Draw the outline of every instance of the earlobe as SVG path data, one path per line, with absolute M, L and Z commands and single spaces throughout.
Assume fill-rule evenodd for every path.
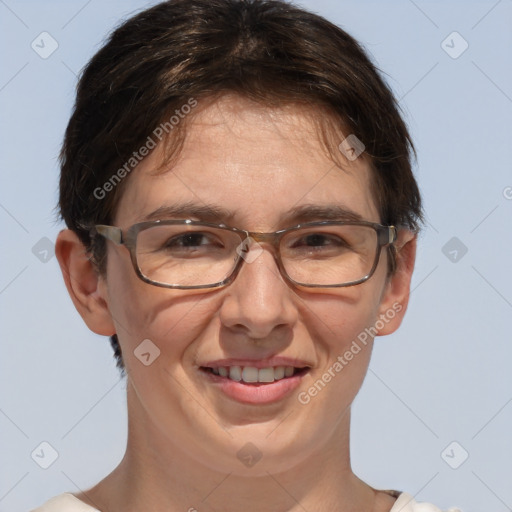
M 396 251 L 396 269 L 393 275 L 390 276 L 385 287 L 379 309 L 378 317 L 381 321 L 377 323 L 377 335 L 381 336 L 393 333 L 400 325 L 405 314 L 409 300 L 411 279 L 414 267 L 416 253 L 417 237 L 414 233 L 407 229 L 399 230 L 398 238 L 395 243 Z
M 90 259 L 82 242 L 72 230 L 67 229 L 60 232 L 56 240 L 55 251 L 67 289 L 76 308 L 89 328 L 94 332 L 101 335 L 109 336 L 116 333 L 107 302 L 105 281 L 98 273 Z

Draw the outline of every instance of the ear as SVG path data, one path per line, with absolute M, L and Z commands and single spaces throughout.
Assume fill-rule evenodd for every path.
M 59 263 L 68 292 L 77 310 L 89 328 L 94 332 L 101 335 L 110 336 L 116 332 L 108 306 L 106 298 L 106 282 L 98 273 L 90 259 L 86 249 L 76 234 L 73 230 L 66 229 L 59 233 L 55 247 L 55 253 Z
M 409 300 L 411 280 L 415 261 L 417 241 L 417 237 L 412 231 L 405 229 L 401 229 L 398 234 L 397 241 L 395 242 L 396 252 L 396 268 L 395 273 L 388 277 L 382 296 L 378 312 L 378 318 L 376 322 L 377 335 L 387 335 L 392 333 L 400 326 L 405 314 Z

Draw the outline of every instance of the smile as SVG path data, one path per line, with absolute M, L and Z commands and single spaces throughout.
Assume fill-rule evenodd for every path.
M 206 367 L 204 370 L 209 371 L 215 375 L 239 382 L 250 383 L 271 383 L 282 379 L 291 377 L 306 370 L 306 367 L 300 368 L 289 366 L 281 366 L 258 368 L 250 366 L 241 366 L 236 365 L 232 366 L 224 366 L 213 368 Z
M 300 386 L 303 378 L 312 368 L 304 362 L 288 360 L 248 362 L 244 364 L 240 361 L 229 361 L 225 360 L 208 363 L 199 367 L 200 373 L 209 385 L 223 396 L 239 403 L 257 405 L 273 404 L 291 396 L 292 392 Z

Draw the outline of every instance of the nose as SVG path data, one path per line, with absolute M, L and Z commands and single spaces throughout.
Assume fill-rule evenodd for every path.
M 251 339 L 268 339 L 277 335 L 278 331 L 283 333 L 287 331 L 297 322 L 298 314 L 297 307 L 294 301 L 294 292 L 282 277 L 271 249 L 265 249 L 265 244 L 250 248 L 244 255 L 244 262 L 236 278 L 225 290 L 225 296 L 220 311 L 220 318 L 223 325 L 232 331 L 243 334 Z M 258 254 L 255 258 L 253 251 Z

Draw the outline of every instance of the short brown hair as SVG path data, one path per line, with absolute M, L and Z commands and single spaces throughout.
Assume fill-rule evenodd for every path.
M 418 230 L 422 217 L 421 198 L 411 167 L 413 144 L 392 93 L 360 45 L 343 30 L 321 17 L 280 0 L 169 0 L 140 13 L 118 27 L 84 69 L 79 80 L 75 107 L 67 128 L 61 153 L 60 212 L 68 227 L 76 232 L 99 266 L 100 273 L 104 270 L 105 246 L 102 236 L 92 245 L 87 226 L 111 223 L 126 179 L 133 165 L 126 166 L 137 150 L 145 145 L 152 133 L 187 103 L 228 93 L 235 93 L 267 105 L 298 103 L 319 107 L 319 111 L 326 111 L 363 143 L 373 171 L 372 191 L 383 223 Z M 187 123 L 179 122 L 168 132 L 177 140 L 183 136 Z M 119 347 L 113 342 L 120 362 Z

